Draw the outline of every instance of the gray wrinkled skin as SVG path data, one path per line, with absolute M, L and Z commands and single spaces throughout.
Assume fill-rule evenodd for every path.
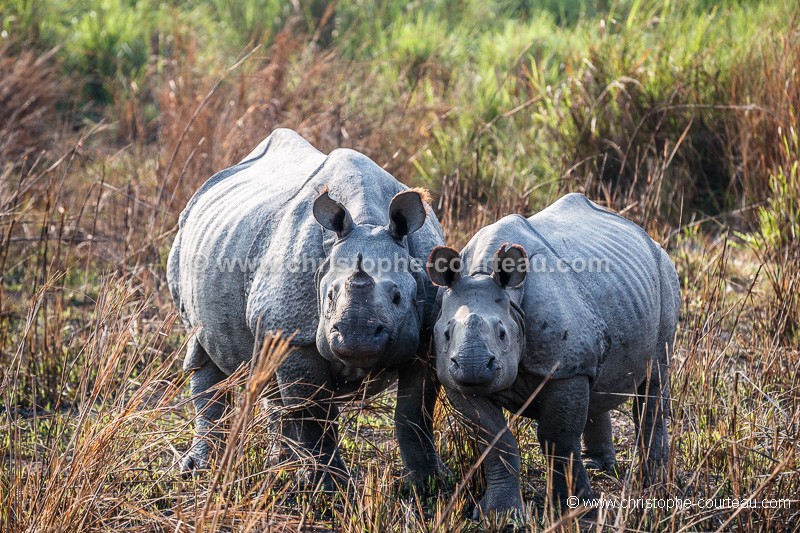
M 408 189 L 362 154 L 342 148 L 324 155 L 291 130 L 277 129 L 240 163 L 213 176 L 194 195 L 180 217 L 179 228 L 168 261 L 168 282 L 175 302 L 188 329 L 197 333 L 191 339 L 183 368 L 193 371 L 191 385 L 197 411 L 197 435 L 182 467 L 187 471 L 206 467 L 225 403 L 208 390 L 247 361 L 268 332 L 293 333 L 292 350 L 277 372 L 284 436 L 297 442 L 322 465 L 318 473 L 329 490 L 334 480 L 347 480 L 347 470 L 337 451 L 336 398 L 357 391 L 364 381 L 374 378 L 390 384 L 386 376 L 398 376 L 396 433 L 409 481 L 419 485 L 441 467 L 433 445 L 431 416 L 438 386 L 426 355 L 436 291 L 423 272 L 402 268 L 378 272 L 381 258 L 416 258 L 423 261 L 444 238 L 439 224 L 418 193 Z M 226 263 L 250 261 L 251 268 L 219 268 Z
M 480 430 L 483 440 L 490 442 L 498 433 L 504 433 L 484 463 L 487 491 L 480 503 L 480 511 L 522 510 L 519 475 L 520 462 L 518 444 L 508 430 L 502 409 L 517 412 L 544 381 L 544 386 L 521 415 L 538 420 L 538 438 L 544 452 L 553 463 L 552 485 L 556 502 L 563 507 L 568 494 L 589 496 L 592 490 L 581 456 L 581 434 L 584 442 L 583 457 L 589 467 L 609 471 L 616 466 L 609 411 L 634 394 L 634 417 L 643 454 L 643 473 L 648 483 L 661 474 L 668 454 L 666 417 L 669 407 L 668 367 L 680 308 L 679 284 L 675 268 L 666 253 L 637 225 L 600 208 L 580 194 L 570 194 L 528 219 L 514 214 L 480 230 L 459 255 L 463 264 L 443 273 L 428 272 L 440 288 L 441 310 L 433 331 L 438 376 L 455 408 Z M 530 266 L 526 276 L 495 267 L 494 256 L 505 243 L 520 245 L 526 252 Z M 577 272 L 581 267 L 563 272 L 548 272 L 561 258 L 571 265 L 574 258 L 608 259 L 608 272 Z M 429 261 L 457 256 L 453 249 L 436 248 Z M 572 486 L 568 488 L 565 474 L 571 475 Z

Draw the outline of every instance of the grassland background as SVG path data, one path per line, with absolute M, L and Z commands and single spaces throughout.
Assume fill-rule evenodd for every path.
M 361 478 L 349 497 L 336 501 L 295 493 L 292 465 L 274 465 L 268 453 L 275 440 L 263 410 L 255 407 L 261 377 L 234 376 L 226 385 L 240 408 L 231 414 L 231 451 L 207 477 L 183 482 L 173 468 L 191 438 L 191 408 L 180 363 L 185 336 L 166 289 L 164 266 L 178 214 L 195 189 L 211 174 L 238 161 L 275 127 L 292 127 L 325 152 L 342 145 L 363 151 L 405 183 L 429 188 L 450 244 L 462 246 L 475 229 L 511 212 L 534 213 L 567 191 L 578 191 L 639 223 L 670 252 L 680 273 L 684 305 L 672 371 L 672 455 L 667 483 L 645 489 L 627 469 L 637 463 L 630 415 L 614 414 L 622 477 L 596 477 L 594 487 L 610 497 L 717 497 L 798 498 L 800 487 L 797 452 L 800 423 L 800 295 L 799 206 L 800 11 L 789 1 L 432 1 L 252 1 L 0 0 L 0 529 L 5 530 L 296 530 L 401 531 L 498 529 L 503 522 L 479 525 L 463 519 L 484 487 L 478 475 L 458 494 L 453 488 L 476 459 L 475 446 L 444 403 L 437 412 L 437 444 L 452 473 L 437 497 L 417 499 L 398 491 L 399 461 L 391 430 L 391 395 L 366 405 L 354 401 L 343 415 L 343 450 Z M 600 513 L 605 528 L 644 530 L 793 530 L 800 524 L 800 502 L 786 508 L 637 510 Z M 575 529 L 574 516 L 553 517 L 546 508 L 544 467 L 530 421 L 513 427 L 523 446 L 524 489 L 533 528 Z

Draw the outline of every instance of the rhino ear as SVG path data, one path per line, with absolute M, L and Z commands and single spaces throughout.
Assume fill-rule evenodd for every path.
M 315 200 L 313 206 L 313 214 L 318 223 L 325 228 L 336 233 L 339 239 L 349 234 L 353 227 L 353 222 L 351 216 L 345 207 L 331 198 L 330 198 L 327 188 Z
M 434 285 L 440 286 L 451 287 L 458 282 L 461 277 L 462 262 L 459 253 L 452 248 L 443 246 L 437 246 L 432 251 L 428 259 L 426 268 L 429 277 Z
M 497 251 L 494 258 L 493 271 L 492 277 L 497 284 L 503 289 L 510 288 L 515 288 L 522 284 L 526 277 L 529 265 L 527 254 L 523 247 L 519 245 L 509 245 L 505 242 Z
M 419 191 L 411 189 L 402 192 L 395 195 L 390 204 L 389 209 L 389 229 L 394 238 L 399 240 L 421 228 L 426 219 L 426 212 L 422 197 Z

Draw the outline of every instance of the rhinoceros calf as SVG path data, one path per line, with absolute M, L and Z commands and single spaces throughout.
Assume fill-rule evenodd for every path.
M 585 445 L 584 457 L 591 467 L 608 470 L 616 464 L 609 411 L 634 394 L 634 418 L 645 459 L 643 466 L 646 480 L 660 473 L 668 455 L 665 415 L 669 407 L 668 365 L 680 307 L 679 284 L 675 268 L 667 255 L 638 225 L 598 207 L 581 194 L 570 194 L 528 219 L 514 214 L 480 230 L 459 254 L 453 249 L 437 246 L 428 261 L 428 271 L 433 282 L 441 287 L 441 311 L 434 328 L 437 374 L 455 408 L 482 431 L 482 450 L 501 435 L 483 463 L 488 488 L 479 506 L 484 511 L 522 510 L 519 474 L 520 462 L 518 445 L 507 427 L 502 407 L 538 420 L 538 438 L 544 454 L 554 466 L 552 474 L 554 501 L 563 505 L 569 494 L 591 495 L 589 479 L 581 457 L 581 434 Z
M 291 351 L 276 371 L 284 417 L 282 431 L 319 459 L 321 479 L 329 490 L 334 488 L 331 473 L 346 478 L 346 468 L 337 451 L 335 397 L 356 390 L 367 377 L 397 373 L 398 385 L 395 424 L 402 458 L 411 482 L 419 483 L 436 472 L 440 462 L 433 446 L 431 414 L 437 393 L 435 375 L 425 360 L 428 343 L 421 339 L 430 330 L 436 291 L 421 268 L 414 269 L 413 259 L 421 266 L 433 248 L 443 242 L 442 230 L 419 191 L 408 189 L 364 155 L 344 148 L 323 155 L 292 130 L 277 129 L 240 163 L 213 176 L 195 193 L 180 217 L 178 232 L 168 260 L 168 279 L 172 296 L 188 329 L 197 332 L 189 342 L 184 368 L 192 371 L 191 388 L 197 413 L 197 436 L 182 465 L 185 471 L 207 467 L 210 441 L 225 406 L 208 390 L 247 361 L 268 332 L 294 334 Z

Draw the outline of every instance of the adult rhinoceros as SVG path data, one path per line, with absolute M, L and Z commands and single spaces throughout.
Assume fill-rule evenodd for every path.
M 347 470 L 337 451 L 335 395 L 356 390 L 368 376 L 397 372 L 396 432 L 404 465 L 411 482 L 418 484 L 437 471 L 439 460 L 433 446 L 431 414 L 437 393 L 435 375 L 425 361 L 435 290 L 419 266 L 443 237 L 441 229 L 419 191 L 407 188 L 361 153 L 340 148 L 325 156 L 292 130 L 277 129 L 239 164 L 214 175 L 196 192 L 180 216 L 179 227 L 168 261 L 168 279 L 172 296 L 188 329 L 197 333 L 190 340 L 184 368 L 192 371 L 191 388 L 198 416 L 196 438 L 182 465 L 185 471 L 207 467 L 210 438 L 225 406 L 208 390 L 248 360 L 267 332 L 293 333 L 292 350 L 276 372 L 285 417 L 282 431 L 319 459 L 323 482 L 332 490 L 333 474 L 346 475 Z
M 520 462 L 518 444 L 508 430 L 502 407 L 538 420 L 538 438 L 545 455 L 553 464 L 552 489 L 562 507 L 569 494 L 589 496 L 592 490 L 581 456 L 580 438 L 583 433 L 586 459 L 594 469 L 613 469 L 615 458 L 609 411 L 634 393 L 634 418 L 645 459 L 643 466 L 646 479 L 660 472 L 668 455 L 665 415 L 669 406 L 668 365 L 680 307 L 679 283 L 675 269 L 666 253 L 637 225 L 603 209 L 580 194 L 570 194 L 528 219 L 514 214 L 480 230 L 459 254 L 450 248 L 436 247 L 427 266 L 433 282 L 441 287 L 441 311 L 434 328 L 437 374 L 455 408 L 483 432 L 482 450 L 499 435 L 484 464 L 487 490 L 479 506 L 484 511 L 522 510 L 519 474 Z

